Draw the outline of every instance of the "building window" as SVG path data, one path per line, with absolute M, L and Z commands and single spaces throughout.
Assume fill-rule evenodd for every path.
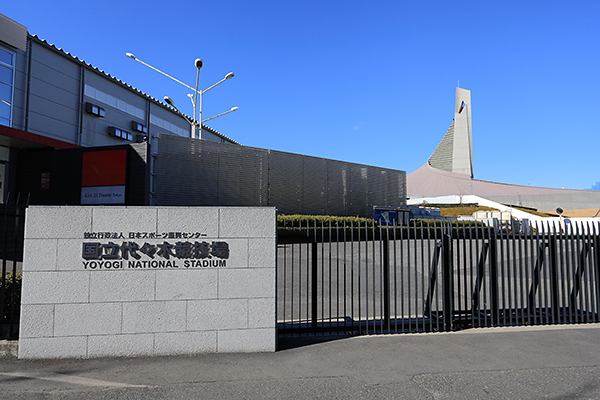
M 12 126 L 12 109 L 14 92 L 13 87 L 15 64 L 15 53 L 0 47 L 0 125 Z

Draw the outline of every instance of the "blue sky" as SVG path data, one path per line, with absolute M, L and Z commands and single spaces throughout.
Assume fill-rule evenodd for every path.
M 194 59 L 204 59 L 199 85 L 205 89 L 232 70 L 236 76 L 204 95 L 204 119 L 238 106 L 240 110 L 207 123 L 211 127 L 245 145 L 361 163 L 412 172 L 426 162 L 453 121 L 455 86 L 471 90 L 475 178 L 526 185 L 585 189 L 600 181 L 600 1 L 458 1 L 305 1 L 301 2 L 220 0 L 149 1 L 107 1 L 100 2 L 23 0 L 3 3 L 0 12 L 27 27 L 29 31 L 158 99 L 168 94 L 184 113 L 193 114 L 187 89 L 125 56 L 127 52 L 193 86 L 195 81 Z

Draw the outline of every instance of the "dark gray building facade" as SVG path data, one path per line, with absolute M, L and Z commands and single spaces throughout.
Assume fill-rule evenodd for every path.
M 165 205 L 201 205 L 212 206 L 219 205 L 242 206 L 276 206 L 279 212 L 285 214 L 336 215 L 349 215 L 370 216 L 374 205 L 380 206 L 401 207 L 405 206 L 406 189 L 405 184 L 406 176 L 404 171 L 395 170 L 277 151 L 196 140 L 160 134 L 157 141 L 156 174 L 154 190 L 157 203 Z

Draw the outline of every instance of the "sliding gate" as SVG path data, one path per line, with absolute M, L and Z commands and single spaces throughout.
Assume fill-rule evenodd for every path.
M 277 266 L 277 323 L 279 336 L 296 335 L 364 334 L 448 331 L 473 327 L 582 323 L 597 322 L 600 303 L 600 239 L 596 227 L 587 225 L 576 226 L 566 232 L 546 226 L 533 227 L 529 233 L 523 233 L 518 226 L 491 227 L 473 223 L 458 226 L 438 221 L 424 226 L 400 227 L 376 227 L 354 222 L 318 222 L 312 219 L 297 226 L 280 227 L 278 231 Z

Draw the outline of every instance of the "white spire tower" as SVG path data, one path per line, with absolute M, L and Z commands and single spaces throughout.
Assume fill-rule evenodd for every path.
M 463 174 L 473 178 L 472 138 L 471 97 L 469 90 L 463 89 L 457 87 L 456 91 L 455 112 L 454 119 L 446 134 L 427 162 L 433 167 L 441 170 Z

